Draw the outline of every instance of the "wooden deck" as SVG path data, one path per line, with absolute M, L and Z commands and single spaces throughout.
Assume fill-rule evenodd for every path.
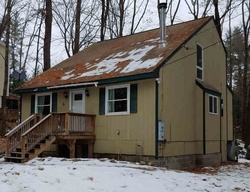
M 11 157 L 11 153 L 16 153 L 17 149 L 21 151 L 20 156 L 21 159 L 25 159 L 31 151 L 36 151 L 37 154 L 30 155 L 33 156 L 38 155 L 49 146 L 43 146 L 43 150 L 34 150 L 34 148 L 47 138 L 51 137 L 55 138 L 55 143 L 59 140 L 64 142 L 68 147 L 70 151 L 70 157 L 73 158 L 75 157 L 75 146 L 76 140 L 84 140 L 88 141 L 89 149 L 89 156 L 92 157 L 93 151 L 93 145 L 95 138 L 95 115 L 72 113 L 52 113 L 42 118 L 41 115 L 35 114 L 31 116 L 7 134 L 6 135 L 6 157 Z M 48 141 L 49 145 L 52 143 Z

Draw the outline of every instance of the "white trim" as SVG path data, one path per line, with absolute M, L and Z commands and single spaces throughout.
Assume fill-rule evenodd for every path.
M 90 85 L 95 85 L 96 88 L 98 84 L 98 82 L 88 82 L 86 83 L 81 83 L 71 84 L 61 85 L 55 86 L 47 87 L 47 89 L 52 89 L 61 88 L 72 87 L 76 87 Z
M 69 111 L 72 112 L 72 101 L 73 97 L 72 99 L 72 93 L 82 93 L 83 97 L 82 96 L 83 102 L 83 113 L 85 113 L 86 106 L 84 105 L 86 105 L 85 98 L 85 89 L 73 89 L 75 90 L 70 90 L 69 93 Z
M 38 101 L 38 96 L 44 96 L 49 95 L 50 97 L 50 112 L 52 112 L 52 92 L 47 92 L 45 93 L 40 93 L 35 95 L 35 113 L 38 113 L 37 108 L 37 101 L 38 103 L 37 99 Z
M 214 115 L 218 115 L 219 108 L 218 105 L 219 98 L 220 97 L 216 96 L 209 94 L 208 97 L 208 110 L 209 114 Z M 216 103 L 217 113 L 214 112 L 214 99 L 215 97 L 217 101 Z M 210 112 L 210 97 L 214 98 L 213 99 L 212 100 L 212 112 Z
M 201 44 L 196 43 L 196 75 L 196 79 L 198 79 L 202 81 L 204 81 L 204 55 L 203 46 L 199 45 Z M 202 67 L 198 66 L 197 55 L 198 51 L 197 50 L 197 44 L 200 48 L 201 46 L 202 54 Z M 197 77 L 198 76 L 197 72 L 197 68 L 198 69 L 202 71 L 202 78 L 201 79 Z
M 126 115 L 130 114 L 130 84 L 122 84 L 124 85 L 109 86 L 105 87 L 105 115 Z M 119 88 L 127 88 L 127 111 L 123 112 L 108 112 L 108 90 L 113 89 L 117 89 Z

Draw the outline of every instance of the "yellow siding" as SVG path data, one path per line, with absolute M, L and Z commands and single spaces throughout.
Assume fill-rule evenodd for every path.
M 196 99 L 195 103 L 196 107 L 196 113 L 195 111 L 196 117 L 196 142 L 196 153 L 198 154 L 202 154 L 203 152 L 203 90 L 201 90 L 197 85 L 196 88 Z
M 184 45 L 189 48 L 187 49 L 182 48 L 160 69 L 160 77 L 161 81 L 159 87 L 159 119 L 164 121 L 167 144 L 165 145 L 164 154 L 171 156 L 178 154 L 199 154 L 203 153 L 203 92 L 196 84 L 196 44 L 200 44 L 203 48 L 204 82 L 212 86 L 220 92 L 222 93 L 222 99 L 226 103 L 226 62 L 225 53 L 222 44 L 218 43 L 220 39 L 212 21 L 210 21 L 197 35 Z M 205 101 L 206 103 L 206 149 L 207 153 L 211 153 L 220 152 L 220 115 L 214 115 L 208 114 L 208 95 L 207 93 Z M 225 115 L 221 119 L 221 129 L 222 149 L 226 148 L 224 140 L 226 140 L 226 119 Z M 225 151 L 223 151 L 223 160 L 225 160 Z M 175 150 L 171 149 L 173 144 L 175 146 Z M 226 110 L 226 105 L 223 109 Z
M 94 149 L 95 153 L 117 153 L 117 151 L 122 154 L 136 154 L 136 145 L 141 145 L 143 148 L 143 155 L 154 155 L 155 137 L 155 96 L 155 80 L 144 80 L 146 81 L 131 82 L 131 84 L 138 83 L 138 106 L 137 113 L 132 114 L 128 115 L 99 115 L 99 87 L 94 87 L 88 88 L 90 95 L 86 100 L 86 113 L 92 114 L 96 114 L 96 139 Z M 117 135 L 117 131 L 121 132 Z
M 69 112 L 69 92 L 66 90 L 63 90 L 55 92 L 57 93 L 57 112 Z M 68 96 L 68 98 L 65 98 L 64 96 L 64 92 L 66 92 Z
M 4 56 L 5 54 L 5 50 L 4 46 L 0 43 L 0 56 L 1 54 L 0 59 L 0 100 L 2 95 L 3 95 L 4 79 L 4 70 L 5 72 L 4 68 L 5 70 L 4 65 L 4 58 L 3 59 L 2 55 Z M 0 106 L 1 108 L 1 104 Z
M 21 118 L 22 118 L 21 121 L 23 121 L 29 117 L 31 113 L 31 95 L 29 94 L 24 94 L 23 96 L 22 94 L 22 99 L 21 103 L 22 101 L 22 104 L 21 115 L 22 113 Z

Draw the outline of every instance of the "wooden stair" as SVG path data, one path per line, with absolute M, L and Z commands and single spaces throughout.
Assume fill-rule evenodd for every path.
M 24 157 L 22 157 L 22 149 L 20 146 L 16 148 L 16 150 L 15 151 L 10 153 L 10 156 L 5 156 L 5 161 L 8 162 L 23 163 L 28 161 L 36 157 L 49 147 L 56 139 L 56 137 L 54 136 L 49 135 L 34 146 L 34 147 L 24 154 Z
M 13 130 L 6 134 L 6 148 L 5 161 L 9 162 L 13 162 L 20 163 L 26 162 L 36 157 L 41 153 L 57 139 L 52 133 L 52 121 L 51 114 L 50 114 L 43 118 L 37 118 L 37 115 L 33 115 L 19 125 Z

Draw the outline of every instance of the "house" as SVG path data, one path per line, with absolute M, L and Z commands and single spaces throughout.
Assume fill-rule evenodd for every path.
M 221 39 L 216 29 L 213 17 L 207 17 L 166 27 L 162 19 L 160 29 L 151 30 L 128 36 L 96 43 L 65 60 L 25 84 L 16 91 L 21 97 L 21 125 L 7 135 L 8 145 L 6 160 L 11 161 L 19 160 L 24 161 L 34 157 L 50 146 L 49 152 L 55 151 L 58 156 L 79 157 L 114 157 L 119 159 L 135 161 L 140 160 L 151 162 L 171 168 L 180 168 L 211 165 L 215 165 L 227 160 L 227 144 L 233 141 L 232 116 L 232 95 L 226 84 L 226 53 Z M 165 4 L 160 4 L 159 8 L 164 10 Z M 14 142 L 12 138 L 18 138 Z M 44 118 L 37 114 L 42 114 Z
M 7 89 L 6 108 L 6 112 L 5 116 L 7 125 L 7 130 L 13 128 L 18 124 L 19 118 L 19 107 L 18 109 L 19 103 L 19 96 L 12 94 L 9 93 L 9 89 Z M 5 45 L 4 43 L 0 41 L 0 122 L 1 120 L 1 115 L 2 101 L 4 85 L 5 71 Z M 7 87 L 9 88 L 9 84 Z

